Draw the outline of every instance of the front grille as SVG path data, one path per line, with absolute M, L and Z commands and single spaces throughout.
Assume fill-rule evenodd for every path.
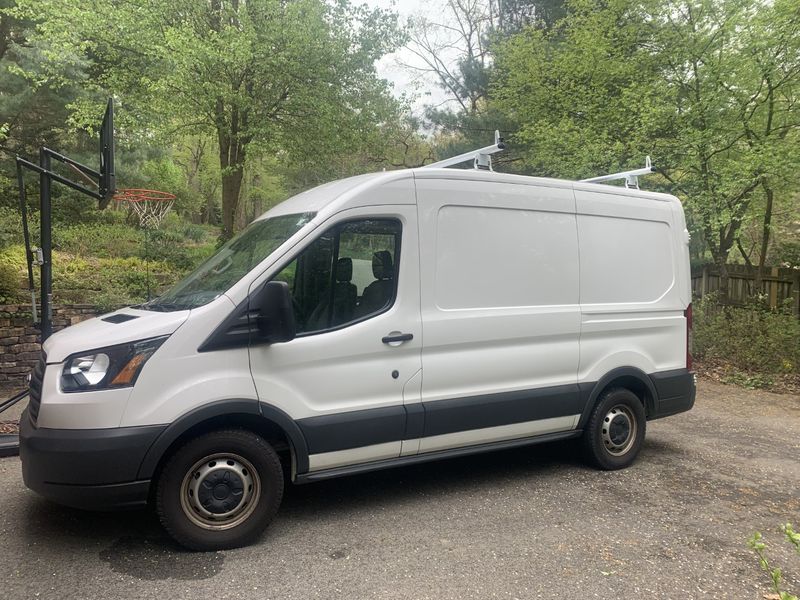
M 43 379 L 46 366 L 46 354 L 42 352 L 41 357 L 32 371 L 29 389 L 29 399 L 28 410 L 32 423 L 36 425 L 39 413 L 41 402 L 41 396 L 43 383 Z

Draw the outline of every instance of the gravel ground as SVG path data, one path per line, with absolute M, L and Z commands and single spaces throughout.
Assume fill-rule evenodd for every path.
M 382 472 L 289 489 L 278 519 L 257 545 L 231 552 L 186 553 L 169 542 L 150 512 L 90 513 L 57 507 L 23 488 L 18 458 L 0 459 L 0 592 L 4 598 L 274 598 L 278 599 L 387 598 L 762 598 L 770 589 L 745 541 L 755 529 L 764 532 L 774 562 L 784 567 L 787 587 L 800 593 L 800 560 L 779 537 L 778 526 L 787 521 L 800 522 L 800 397 L 745 390 L 701 380 L 694 411 L 649 424 L 643 454 L 634 466 L 621 472 L 601 473 L 583 465 L 571 444 L 553 444 Z

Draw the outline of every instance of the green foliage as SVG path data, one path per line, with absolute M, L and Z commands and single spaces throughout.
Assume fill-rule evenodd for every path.
M 104 221 L 54 228 L 53 283 L 55 303 L 90 303 L 106 309 L 147 300 L 148 288 L 153 296 L 170 286 L 210 255 L 214 251 L 217 232 L 216 228 L 188 223 L 176 217 L 165 221 L 163 229 L 152 231 L 147 234 L 136 226 L 125 225 L 123 212 L 105 214 Z M 24 247 L 15 239 L 15 243 L 0 250 L 0 300 L 14 302 L 28 300 L 21 293 L 21 288 L 27 276 Z M 0 227 L 3 223 L 3 211 L 0 209 Z
M 54 298 L 56 303 L 60 302 L 67 303 L 98 302 L 108 305 L 133 304 L 145 300 L 147 294 L 148 276 L 151 288 L 156 294 L 170 285 L 181 273 L 167 263 L 151 263 L 147 266 L 139 257 L 127 258 L 114 258 L 82 259 L 57 254 L 54 259 Z
M 11 265 L 6 263 L 0 262 L 0 303 L 14 303 L 18 297 L 20 284 L 18 271 Z
M 145 238 L 140 230 L 121 223 L 95 223 L 93 224 L 80 224 L 67 227 L 56 227 L 53 231 L 53 243 L 56 250 L 80 257 L 92 256 L 105 258 L 116 257 L 124 257 L 136 255 Z
M 800 269 L 800 240 L 790 239 L 777 244 L 775 251 L 776 261 L 779 265 L 796 269 Z
M 775 379 L 769 375 L 744 373 L 744 372 L 734 370 L 720 378 L 723 383 L 740 386 L 749 389 L 771 389 L 775 384 Z
M 772 310 L 757 304 L 745 307 L 719 306 L 714 294 L 709 294 L 694 305 L 693 326 L 693 342 L 694 354 L 700 359 L 722 360 L 740 371 L 739 375 L 732 376 L 736 383 L 742 383 L 749 387 L 763 387 L 770 384 L 769 374 L 800 373 L 800 321 L 787 310 Z
M 491 103 L 519 125 L 514 141 L 523 146 L 524 164 L 537 174 L 577 178 L 638 167 L 647 153 L 653 155 L 664 178 L 647 178 L 648 189 L 664 189 L 682 196 L 691 212 L 690 222 L 717 264 L 726 262 L 744 224 L 750 219 L 766 219 L 763 198 L 770 189 L 785 207 L 798 183 L 800 120 L 795 107 L 800 99 L 800 15 L 794 0 L 674 0 L 666 2 L 646 0 L 571 0 L 567 16 L 548 30 L 529 28 L 507 39 L 497 48 Z
M 572 178 L 579 178 L 625 169 L 638 164 L 648 152 L 661 156 L 652 145 L 657 138 L 659 123 L 663 119 L 666 82 L 657 73 L 659 57 L 643 49 L 648 30 L 646 12 L 640 3 L 627 0 L 613 0 L 600 6 L 591 0 L 571 1 L 569 15 L 550 30 L 530 29 L 510 38 L 497 49 L 497 64 L 493 87 L 494 104 L 518 123 L 519 129 L 513 140 L 525 148 L 523 155 L 526 165 L 538 174 Z
M 0 205 L 0 249 L 4 248 L 12 244 L 22 242 L 21 217 L 18 210 Z
M 763 571 L 769 575 L 771 582 L 772 588 L 781 600 L 798 600 L 798 596 L 790 593 L 782 589 L 783 574 L 781 569 L 770 564 L 766 555 L 766 545 L 760 532 L 755 532 L 748 541 L 748 546 L 754 551 L 758 558 L 759 564 Z M 792 546 L 796 553 L 800 556 L 800 533 L 795 532 L 791 523 L 787 523 L 780 528 L 787 542 Z
M 183 236 L 174 231 L 154 230 L 146 233 L 144 242 L 139 246 L 137 254 L 141 259 L 148 261 L 160 261 L 172 265 L 176 270 L 183 271 L 189 270 L 195 263 L 192 256 L 183 244 Z
M 345 0 L 329 3 L 318 0 L 255 0 L 239 3 L 214 3 L 180 0 L 164 3 L 120 3 L 114 0 L 90 0 L 77 4 L 69 0 L 19 0 L 11 15 L 34 23 L 29 39 L 49 49 L 40 65 L 25 73 L 35 81 L 66 81 L 60 56 L 76 55 L 91 63 L 92 78 L 83 82 L 94 94 L 71 104 L 73 127 L 86 128 L 96 123 L 100 95 L 111 92 L 120 96 L 118 119 L 123 139 L 174 141 L 176 132 L 215 138 L 222 197 L 222 221 L 226 237 L 232 234 L 240 198 L 243 174 L 249 156 L 278 153 L 297 162 L 320 161 L 381 141 L 378 124 L 396 117 L 397 109 L 385 82 L 376 77 L 374 63 L 402 40 L 393 13 L 351 5 Z M 141 172 L 168 184 L 173 174 L 166 163 L 144 167 Z M 179 189 L 177 207 L 181 211 L 191 206 L 192 198 Z M 313 140 L 314 152 L 308 152 L 308 141 Z

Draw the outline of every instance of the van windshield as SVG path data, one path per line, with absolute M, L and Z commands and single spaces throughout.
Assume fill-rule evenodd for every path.
M 313 218 L 316 213 L 299 213 L 255 221 L 236 236 L 223 245 L 218 252 L 204 262 L 189 275 L 160 296 L 139 306 L 141 309 L 165 312 L 190 309 L 204 305 L 218 297 L 226 291 Z

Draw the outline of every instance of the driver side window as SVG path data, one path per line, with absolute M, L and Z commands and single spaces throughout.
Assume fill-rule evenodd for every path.
M 320 332 L 369 318 L 386 310 L 393 304 L 396 293 L 401 226 L 395 219 L 367 219 L 346 222 L 326 231 L 273 279 L 287 282 L 292 294 L 298 334 Z

